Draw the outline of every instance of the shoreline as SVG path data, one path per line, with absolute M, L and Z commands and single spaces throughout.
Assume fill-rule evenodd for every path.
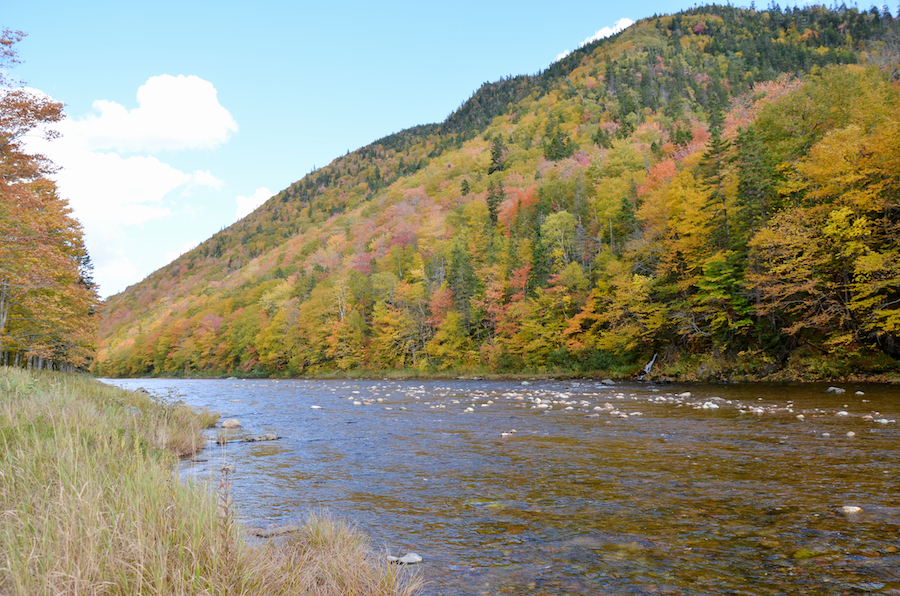
M 422 380 L 449 381 L 474 381 L 478 380 L 515 382 L 526 381 L 577 380 L 599 380 L 608 379 L 618 382 L 635 382 L 673 384 L 707 383 L 715 384 L 760 383 L 871 383 L 900 385 L 900 372 L 889 372 L 877 374 L 853 374 L 845 376 L 823 377 L 769 375 L 758 377 L 739 375 L 723 378 L 701 378 L 695 375 L 675 376 L 652 374 L 643 379 L 638 379 L 631 375 L 623 376 L 601 371 L 594 373 L 554 372 L 488 373 L 439 373 L 411 371 L 376 371 L 367 370 L 358 372 L 330 371 L 298 376 L 278 375 L 237 375 L 233 372 L 218 374 L 112 376 L 104 375 L 93 378 L 128 379 L 241 380 L 391 380 L 401 381 Z
M 177 458 L 201 452 L 208 443 L 201 431 L 217 423 L 218 415 L 134 391 L 119 389 L 84 375 L 0 367 L 0 510 L 7 512 L 0 530 L 0 593 L 35 594 L 109 591 L 125 595 L 188 593 L 292 594 L 311 591 L 327 596 L 355 593 L 364 596 L 414 596 L 421 586 L 417 576 L 377 555 L 366 536 L 327 516 L 312 516 L 301 524 L 301 531 L 287 539 L 251 546 L 236 516 L 226 472 L 217 487 L 178 480 Z

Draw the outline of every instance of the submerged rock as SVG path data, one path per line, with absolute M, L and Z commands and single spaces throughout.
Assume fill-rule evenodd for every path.
M 826 389 L 825 393 L 834 394 L 842 394 L 846 392 L 846 390 L 842 388 L 838 387 L 831 386 Z
M 239 428 L 243 425 L 236 419 L 228 419 L 223 421 L 221 426 L 226 429 L 235 428 Z
M 270 433 L 265 434 L 251 437 L 243 439 L 244 442 L 252 442 L 271 441 L 276 440 L 279 438 L 277 435 Z
M 288 525 L 274 528 L 258 529 L 253 529 L 249 530 L 249 533 L 254 536 L 262 538 L 267 538 L 286 534 L 299 532 L 302 528 L 297 525 Z

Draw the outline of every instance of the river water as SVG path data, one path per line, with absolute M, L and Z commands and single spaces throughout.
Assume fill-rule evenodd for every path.
M 843 384 L 846 394 L 825 394 L 826 384 L 666 385 L 564 381 L 500 382 L 473 380 L 448 381 L 176 380 L 105 380 L 126 388 L 144 387 L 157 395 L 176 394 L 189 405 L 206 407 L 243 424 L 233 439 L 269 432 L 281 437 L 276 442 L 211 444 L 197 462 L 183 461 L 181 473 L 207 479 L 224 459 L 235 465 L 234 492 L 241 519 L 249 528 L 285 524 L 324 509 L 360 528 L 391 554 L 419 553 L 427 593 L 442 596 L 470 594 L 812 594 L 900 593 L 900 386 Z

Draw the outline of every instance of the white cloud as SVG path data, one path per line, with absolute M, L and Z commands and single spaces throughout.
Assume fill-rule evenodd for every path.
M 631 19 L 625 18 L 621 18 L 611 27 L 605 27 L 601 29 L 581 42 L 578 46 L 579 49 L 591 43 L 614 35 L 626 29 L 634 23 Z M 566 51 L 559 54 L 555 57 L 554 62 L 558 61 L 571 54 L 571 51 Z
M 170 263 L 176 259 L 180 256 L 193 249 L 197 247 L 200 243 L 197 241 L 190 241 L 178 249 L 170 251 L 165 254 L 165 259 L 166 263 Z
M 275 194 L 265 187 L 259 187 L 251 197 L 237 196 L 236 201 L 237 206 L 236 213 L 236 220 L 239 220 L 252 212 Z
M 129 110 L 113 102 L 97 101 L 93 106 L 101 112 L 80 119 L 66 120 L 56 126 L 63 136 L 49 143 L 38 135 L 28 138 L 28 151 L 46 155 L 62 169 L 55 176 L 61 195 L 66 198 L 84 228 L 86 244 L 95 265 L 95 279 L 105 297 L 138 281 L 150 271 L 138 271 L 134 264 L 153 252 L 155 245 L 141 240 L 135 226 L 190 211 L 190 205 L 183 202 L 163 204 L 163 199 L 180 188 L 184 196 L 201 187 L 222 190 L 226 184 L 209 171 L 185 172 L 149 154 L 162 149 L 210 149 L 225 143 L 238 126 L 227 111 L 219 104 L 212 84 L 197 77 L 163 75 L 151 78 L 137 92 L 139 107 Z M 123 247 L 134 246 L 136 241 L 144 254 L 129 259 Z
M 192 181 L 189 188 L 204 186 L 217 190 L 222 190 L 225 185 L 224 181 L 215 177 L 210 171 L 205 171 L 195 170 L 192 175 Z
M 160 75 L 150 79 L 136 91 L 138 107 L 130 110 L 114 101 L 96 100 L 92 106 L 100 114 L 90 114 L 83 118 L 63 122 L 59 129 L 65 134 L 78 137 L 88 150 L 111 149 L 123 152 L 139 153 L 165 150 L 210 149 L 223 145 L 239 127 L 227 110 L 219 104 L 215 87 L 209 82 L 194 76 L 180 76 Z
M 137 271 L 131 262 L 127 257 L 122 256 L 107 262 L 102 266 L 95 269 L 95 277 L 99 277 L 110 282 L 117 282 L 116 285 L 121 285 L 123 289 L 136 281 Z

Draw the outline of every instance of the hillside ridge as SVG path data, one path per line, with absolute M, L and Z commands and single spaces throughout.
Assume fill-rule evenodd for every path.
M 412 127 L 377 140 L 302 177 L 251 214 L 107 302 L 101 327 L 102 345 L 94 371 L 111 375 L 244 373 L 290 375 L 352 369 L 617 371 L 626 375 L 656 351 L 673 374 L 726 368 L 752 353 L 739 374 L 772 375 L 798 364 L 802 374 L 829 376 L 837 354 L 855 353 L 875 373 L 896 368 L 893 296 L 894 183 L 887 169 L 897 144 L 888 137 L 896 115 L 897 21 L 887 12 L 815 7 L 759 10 L 711 5 L 644 19 L 612 37 L 588 44 L 538 73 L 484 84 L 443 122 Z M 820 156 L 841 133 L 858 141 L 843 163 L 867 164 L 865 173 L 837 172 L 847 187 L 823 193 L 815 178 L 829 162 Z M 805 221 L 822 250 L 838 241 L 855 246 L 840 266 L 779 243 L 777 235 Z M 796 270 L 761 265 L 775 257 L 822 274 L 821 288 L 800 288 Z M 863 275 L 885 282 L 873 294 L 857 286 Z M 792 125 L 805 120 L 818 123 L 803 131 Z M 810 372 L 811 363 L 822 360 L 823 372 Z M 798 298 L 815 307 L 795 309 Z

